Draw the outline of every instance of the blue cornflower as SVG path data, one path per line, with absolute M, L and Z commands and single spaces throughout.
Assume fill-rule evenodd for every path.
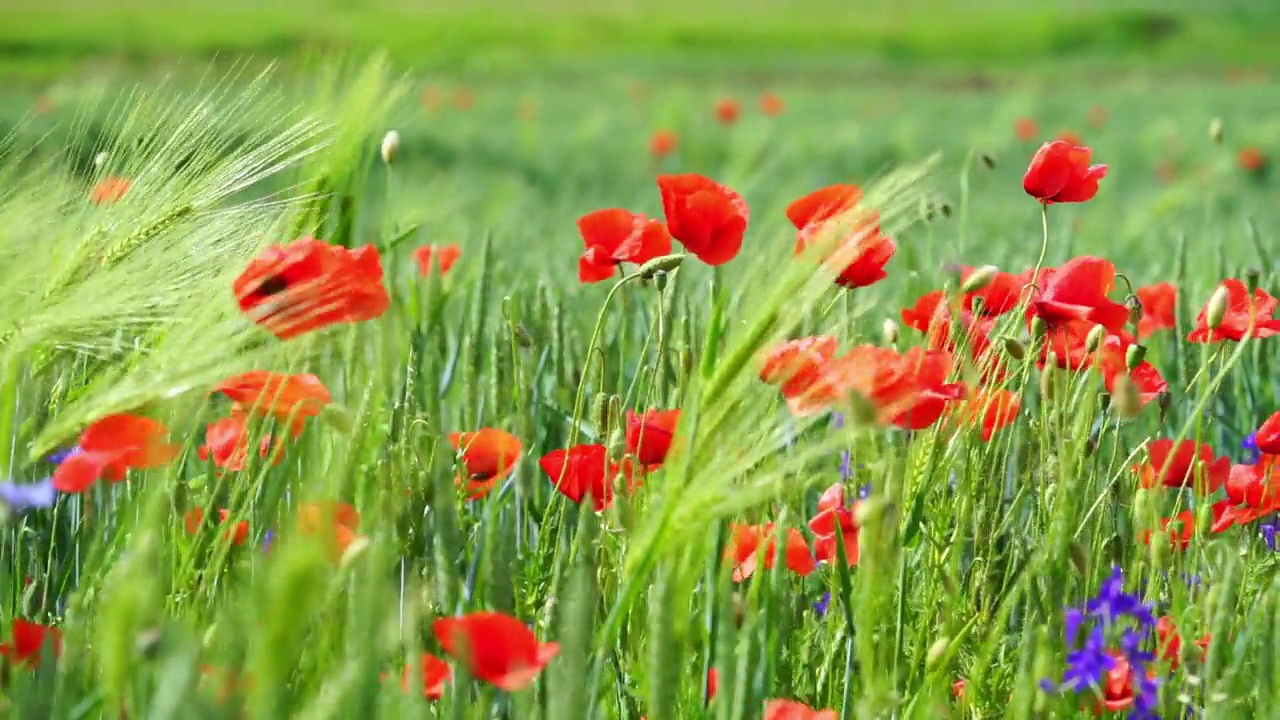
M 1277 526 L 1272 523 L 1268 523 L 1259 525 L 1259 530 L 1268 549 L 1273 551 L 1277 550 L 1276 537 Z
M 19 512 L 34 509 L 51 507 L 55 502 L 57 493 L 53 485 L 52 478 L 46 478 L 33 484 L 21 484 L 10 481 L 0 482 L 0 501 L 12 511 Z
M 1118 567 L 1114 567 L 1111 575 L 1103 583 L 1096 597 L 1086 602 L 1085 611 L 1096 618 L 1113 625 L 1126 616 L 1133 619 L 1143 626 L 1149 628 L 1155 626 L 1155 619 L 1151 607 L 1142 602 L 1137 596 L 1125 593 L 1123 587 L 1124 583 L 1123 570 Z
M 831 416 L 834 429 L 842 429 L 845 425 L 845 417 L 843 413 L 833 412 Z
M 813 608 L 818 617 L 824 617 L 828 611 L 831 600 L 831 592 L 826 592 L 813 606 Z
M 1256 433 L 1251 433 L 1243 439 L 1240 445 L 1245 452 L 1244 459 L 1244 464 L 1255 464 L 1260 460 L 1261 454 L 1257 444 Z
M 851 453 L 848 449 L 841 451 L 841 462 L 839 468 L 840 475 L 842 480 L 849 480 L 853 475 L 853 469 L 851 461 Z
M 57 450 L 49 454 L 46 459 L 50 464 L 59 465 L 67 459 L 71 455 L 79 451 L 79 446 L 73 446 L 71 447 Z
M 263 553 L 267 552 L 270 548 L 273 540 L 273 530 L 268 529 L 264 535 L 263 544 Z
M 857 493 L 858 499 L 865 499 L 872 494 L 872 485 L 869 483 L 858 486 Z

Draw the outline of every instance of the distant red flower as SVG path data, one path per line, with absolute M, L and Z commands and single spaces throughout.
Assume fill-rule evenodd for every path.
M 469 88 L 458 88 L 454 91 L 453 98 L 453 104 L 456 109 L 463 110 L 469 110 L 474 106 L 475 100 L 475 95 Z
M 615 269 L 623 262 L 642 264 L 652 259 L 670 254 L 672 250 L 671 238 L 664 223 L 623 209 L 614 208 L 594 211 L 579 218 L 577 225 L 586 247 L 578 263 L 578 275 L 581 282 L 588 283 L 606 280 L 613 276 Z
M 741 111 L 738 101 L 732 98 L 723 98 L 716 103 L 715 108 L 715 114 L 717 119 L 721 124 L 728 125 L 733 123 L 739 118 Z
M 302 502 L 297 509 L 297 525 L 300 533 L 316 538 L 324 545 L 331 558 L 336 561 L 341 559 L 351 545 L 362 536 L 356 533 L 360 520 L 360 513 L 348 503 L 327 501 Z
M 251 262 L 232 284 L 241 310 L 257 323 L 284 341 L 333 324 L 370 320 L 383 314 L 389 308 L 389 297 L 382 283 L 383 274 L 377 248 L 369 246 L 353 250 L 310 238 L 303 238 L 287 244 L 269 247 Z
M 737 192 L 706 177 L 695 174 L 660 175 L 657 179 L 667 224 L 671 236 L 702 261 L 714 266 L 729 262 L 739 253 L 749 220 L 749 210 L 744 200 Z
M 838 361 L 838 387 L 856 393 L 874 409 L 881 422 L 912 430 L 924 429 L 936 423 L 950 403 L 964 397 L 964 386 L 946 382 L 954 363 L 950 352 L 913 348 L 902 355 L 893 349 L 864 345 L 854 348 Z
M 556 642 L 541 643 L 529 628 L 516 618 L 497 612 L 476 612 L 467 615 L 437 619 L 433 625 L 434 634 L 447 654 L 466 665 L 471 676 L 490 683 L 503 690 L 513 692 L 526 688 L 558 653 L 559 647 Z
M 248 539 L 250 528 L 247 520 L 242 520 L 235 523 L 233 527 L 224 530 L 223 537 L 230 540 L 233 545 L 243 545 Z M 204 508 L 197 507 L 188 511 L 184 516 L 185 527 L 188 534 L 197 535 L 204 520 Z M 230 510 L 223 508 L 218 511 L 220 525 L 227 525 L 230 518 Z
M 1192 440 L 1183 440 L 1176 447 L 1170 439 L 1158 439 L 1149 444 L 1149 460 L 1134 468 L 1140 474 L 1140 485 L 1145 488 L 1161 486 L 1175 488 L 1191 486 L 1206 493 L 1214 492 L 1225 483 L 1231 471 L 1231 460 L 1226 457 L 1216 458 L 1212 447 Z
M 763 382 L 778 386 L 794 414 L 806 415 L 817 411 L 839 397 L 840 388 L 829 381 L 835 355 L 838 348 L 838 340 L 830 336 L 815 336 L 785 342 L 775 347 L 762 356 L 760 377 Z
M 1238 279 L 1226 279 L 1221 283 L 1227 290 L 1227 301 L 1226 312 L 1220 326 L 1211 331 L 1208 327 L 1208 302 L 1198 315 L 1195 327 L 1188 336 L 1188 341 L 1196 343 L 1209 343 L 1231 340 L 1239 342 L 1247 336 L 1255 338 L 1266 338 L 1280 333 L 1280 319 L 1273 319 L 1272 315 L 1278 304 L 1277 299 L 1261 288 L 1256 288 L 1251 299 L 1246 285 Z M 1251 318 L 1254 325 L 1250 331 Z
M 1128 311 L 1124 304 L 1110 300 L 1106 295 L 1113 288 L 1116 275 L 1115 265 L 1105 259 L 1089 256 L 1080 256 L 1049 272 L 1029 309 L 1029 314 L 1039 315 L 1051 329 L 1074 320 L 1102 325 L 1110 332 L 1119 332 L 1128 321 Z
M 1169 161 L 1162 161 L 1157 164 L 1155 169 L 1157 179 L 1163 184 L 1171 184 L 1177 180 L 1178 172 L 1177 165 Z
M 461 249 L 457 243 L 445 245 L 429 244 L 415 249 L 413 256 L 418 266 L 420 277 L 427 277 L 432 273 L 434 260 L 441 276 L 446 276 L 461 255 Z
M 984 442 L 989 442 L 997 431 L 1012 424 L 1020 408 L 1021 398 L 1017 393 L 1004 389 L 975 388 L 965 399 L 962 417 L 965 425 L 981 427 L 981 435 Z
M 759 97 L 759 106 L 762 113 L 768 116 L 776 116 L 781 114 L 785 107 L 783 100 L 774 93 L 766 92 Z
M 1074 132 L 1066 130 L 1058 132 L 1057 140 L 1062 141 L 1074 146 L 1079 146 L 1083 144 L 1083 140 L 1081 136 Z
M 143 470 L 157 468 L 167 464 L 177 456 L 180 447 L 164 442 L 167 431 L 161 423 L 149 418 L 126 414 L 106 416 L 86 428 L 80 437 L 77 450 L 60 464 L 53 474 L 53 485 L 61 493 L 78 493 L 87 491 L 100 477 L 112 483 L 124 480 L 129 469 Z
M 663 463 L 669 451 L 680 415 L 680 410 L 661 410 L 651 409 L 640 415 L 629 409 L 626 416 L 626 441 L 629 452 L 634 455 L 639 463 L 646 466 L 659 465 Z
M 448 434 L 448 441 L 459 454 L 460 461 L 458 484 L 464 485 L 470 499 L 477 499 L 487 494 L 500 482 L 511 474 L 523 450 L 520 440 L 508 432 L 494 428 L 483 428 L 474 432 L 456 432 Z
M 836 720 L 839 716 L 836 711 L 828 709 L 819 711 L 797 701 L 782 699 L 774 699 L 766 702 L 762 720 Z
M 420 688 L 424 696 L 431 700 L 439 700 L 443 695 L 445 685 L 452 677 L 452 671 L 445 661 L 429 653 L 422 653 L 419 661 L 420 665 Z M 401 684 L 402 692 L 409 693 L 415 687 L 412 664 L 406 664 L 401 675 Z
M 1159 618 L 1156 625 L 1157 640 L 1157 656 L 1168 662 L 1171 670 L 1177 670 L 1181 664 L 1181 655 L 1182 641 L 1172 617 L 1166 615 Z M 1200 653 L 1202 660 L 1211 640 L 1211 635 L 1206 635 L 1195 642 L 1200 649 Z
M 60 656 L 62 649 L 62 635 L 61 630 L 14 617 L 11 622 L 11 638 L 9 642 L 0 644 L 0 655 L 7 658 L 16 665 L 32 669 L 40 663 L 43 649 L 47 642 L 53 646 L 54 657 Z
M 725 551 L 725 559 L 733 563 L 733 580 L 738 583 L 749 579 L 755 572 L 763 554 L 763 566 L 767 571 L 776 565 L 776 532 L 774 524 L 753 525 L 732 523 L 730 527 L 730 539 Z M 808 544 L 799 531 L 788 527 L 784 550 L 784 560 L 789 570 L 803 577 L 813 572 L 816 566 Z
M 419 104 L 424 109 L 430 111 L 434 111 L 439 108 L 442 99 L 439 88 L 430 85 L 423 88 L 419 98 Z
M 1025 175 L 1023 185 L 1026 193 L 1045 203 L 1086 202 L 1097 194 L 1099 181 L 1107 174 L 1107 166 L 1099 164 L 1089 165 L 1093 150 L 1062 140 L 1057 140 L 1043 145 L 1033 158 Z
M 1101 698 L 1096 701 L 1098 715 L 1104 710 L 1108 712 L 1118 712 L 1132 705 L 1134 701 L 1133 676 L 1133 669 L 1125 655 L 1114 650 L 1109 652 L 1114 662 L 1113 666 L 1108 670 L 1101 691 Z
M 1240 151 L 1238 155 L 1238 162 L 1241 169 L 1248 173 L 1258 175 L 1262 174 L 1266 171 L 1268 164 L 1268 158 L 1263 152 L 1256 148 L 1245 148 Z
M 856 506 L 849 505 L 844 488 L 839 482 L 829 487 L 824 492 L 819 501 L 817 514 L 809 520 L 808 527 L 816 537 L 814 548 L 816 560 L 827 562 L 834 561 L 838 556 L 838 542 L 843 542 L 848 566 L 855 566 L 859 561 L 858 525 L 854 514 Z
M 1267 455 L 1255 464 L 1234 465 L 1230 468 L 1225 485 L 1227 498 L 1233 503 L 1260 510 L 1269 510 L 1280 506 L 1280 465 L 1275 457 Z
M 1176 325 L 1175 309 L 1176 311 L 1177 288 L 1169 282 L 1160 282 L 1155 284 L 1138 287 L 1134 292 L 1142 307 L 1143 314 L 1137 328 L 1137 336 L 1139 340 L 1149 337 L 1160 329 L 1173 329 Z
M 674 131 L 668 130 L 658 130 L 653 133 L 650 142 L 650 151 L 653 156 L 660 159 L 669 155 L 678 148 L 679 140 L 678 136 Z
M 896 252 L 896 243 L 881 234 L 878 213 L 858 208 L 862 193 L 856 185 L 841 184 L 824 187 L 791 203 L 786 210 L 787 217 L 797 229 L 795 253 L 800 255 L 814 242 L 828 240 L 823 236 L 830 232 L 837 232 L 842 236 L 834 239 L 834 247 L 828 260 L 838 272 L 836 283 L 847 288 L 866 287 L 888 277 L 883 268 Z
M 1095 128 L 1100 128 L 1105 125 L 1109 117 L 1109 112 L 1105 106 L 1098 104 L 1094 104 L 1087 110 L 1087 121 L 1089 125 Z
M 330 393 L 318 377 L 312 374 L 287 374 L 261 370 L 253 370 L 227 379 L 214 388 L 214 392 L 220 392 L 233 401 L 233 412 L 255 413 L 272 415 L 282 422 L 288 423 L 294 438 L 302 432 L 307 418 L 318 416 L 332 401 Z
M 1033 140 L 1039 133 L 1038 125 L 1033 119 L 1027 118 L 1021 118 L 1015 121 L 1014 130 L 1018 139 L 1025 142 Z
M 1094 359 L 1094 365 L 1101 373 L 1108 393 L 1114 394 L 1118 378 L 1127 374 L 1137 390 L 1140 405 L 1144 406 L 1164 393 L 1168 391 L 1168 384 L 1154 366 L 1146 361 L 1141 362 L 1131 371 L 1127 370 L 1127 353 L 1133 343 L 1118 335 L 1110 335 L 1105 338 Z
M 608 457 L 608 449 L 603 445 L 578 445 L 571 448 L 551 451 L 541 458 L 539 464 L 556 490 L 579 505 L 590 496 L 595 511 L 600 512 L 612 506 L 614 492 L 613 484 L 616 477 L 622 473 L 629 490 L 632 484 L 629 465 L 611 462 Z
M 1149 545 L 1155 535 L 1162 535 L 1168 538 L 1170 545 L 1176 549 L 1184 550 L 1189 547 L 1195 534 L 1196 526 L 1195 514 L 1191 510 L 1186 510 L 1173 517 L 1162 518 L 1159 522 L 1159 531 L 1145 530 L 1142 535 L 1142 542 Z
M 91 200 L 94 204 L 101 205 L 113 204 L 122 200 L 131 187 L 131 181 L 120 176 L 109 175 L 100 180 L 93 189 L 91 195 Z
M 230 416 L 206 425 L 206 443 L 198 448 L 198 458 L 206 461 L 212 459 L 216 466 L 226 471 L 239 472 L 243 470 L 248 460 L 249 448 L 249 439 L 247 417 L 243 411 L 233 410 Z M 271 436 L 265 435 L 259 440 L 259 455 L 265 459 L 271 451 Z M 273 460 L 278 463 L 283 457 L 278 452 Z

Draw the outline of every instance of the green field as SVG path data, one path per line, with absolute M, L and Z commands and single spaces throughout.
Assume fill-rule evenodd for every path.
M 846 2 L 449 2 L 0 2 L 0 254 L 0 437 L 0 521 L 0 718 L 349 718 L 751 720 L 1002 718 L 1264 718 L 1280 703 L 1280 589 L 1275 537 L 1280 470 L 1243 446 L 1280 441 L 1265 421 L 1280 408 L 1272 304 L 1221 306 L 1224 342 L 1191 341 L 1226 278 L 1276 294 L 1280 196 L 1269 161 L 1280 147 L 1275 57 L 1280 15 L 1251 3 L 1081 3 L 1032 9 L 933 2 L 869 8 Z M 673 249 L 580 282 L 580 217 L 619 207 L 668 223 Z M 699 173 L 737 191 L 750 212 L 740 253 L 712 268 L 688 227 L 737 210 L 664 208 L 659 176 Z M 1067 132 L 1109 168 L 1092 200 L 1042 205 L 1023 186 L 1036 150 Z M 847 289 L 824 259 L 874 235 L 839 224 L 872 209 L 897 248 L 879 280 Z M 807 229 L 801 256 L 788 205 L 840 182 L 861 186 L 860 210 Z M 826 335 L 845 357 L 798 368 L 763 361 L 781 342 Z M 648 409 L 681 410 L 656 463 L 651 436 L 628 421 Z M 927 338 L 904 312 L 933 290 L 953 304 Z M 301 401 L 232 378 L 255 370 L 294 374 Z M 1019 410 L 986 436 L 966 418 L 989 415 L 981 397 L 1017 398 Z M 1064 280 L 1086 255 L 1115 264 L 1104 289 Z M 485 454 L 451 434 L 500 429 L 520 445 Z M 275 249 L 307 236 L 319 239 L 303 263 L 264 265 Z M 1176 287 L 1171 314 L 1128 295 L 1162 281 Z M 1163 464 L 1167 443 L 1198 442 L 1204 463 Z M 555 451 L 575 448 L 609 464 L 550 470 Z M 960 267 L 990 266 L 1022 276 L 979 288 Z M 459 248 L 447 272 L 417 264 L 420 248 Z M 1002 282 L 1013 288 L 1008 312 L 983 320 Z M 470 618 L 476 633 L 459 641 L 449 618 Z M 651 152 L 660 130 L 677 138 L 669 154 Z M 392 129 L 399 145 L 389 164 L 378 151 Z M 922 380 L 925 347 L 943 374 Z M 508 625 L 480 625 L 476 613 L 503 613 Z M 741 109 L 731 124 L 716 119 L 724 101 Z M 829 508 L 832 486 L 850 500 Z

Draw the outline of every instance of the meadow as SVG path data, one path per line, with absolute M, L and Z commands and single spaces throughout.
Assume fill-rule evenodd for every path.
M 707 60 L 612 57 L 589 70 L 564 62 L 481 73 L 440 48 L 440 72 L 408 72 L 387 57 L 263 71 L 253 60 L 168 79 L 69 72 L 59 58 L 101 50 L 69 19 L 61 51 L 31 51 L 0 112 L 0 284 L 0 438 L 0 511 L 0 716 L 18 718 L 411 718 L 819 720 L 874 718 L 1274 717 L 1280 697 L 1275 529 L 1280 503 L 1280 370 L 1273 359 L 1280 198 L 1268 160 L 1280 143 L 1274 72 L 1233 41 L 1242 63 L 1186 69 L 1038 58 L 1042 71 L 847 67 L 814 56 L 752 65 L 712 42 Z M 220 46 L 218 24 L 182 34 L 136 32 L 144 55 Z M 42 47 L 40 10 L 28 9 L 0 32 L 4 49 Z M 679 34 L 660 22 L 627 41 L 650 49 Z M 1236 25 L 1206 23 L 1193 38 L 1238 38 Z M 912 53 L 946 53 L 925 25 Z M 391 35 L 392 58 L 409 59 L 417 43 Z M 105 48 L 125 27 L 98 26 Z

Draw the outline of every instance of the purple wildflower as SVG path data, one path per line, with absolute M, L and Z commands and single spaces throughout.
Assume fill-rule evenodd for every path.
M 840 475 L 842 480 L 849 480 L 853 475 L 853 470 L 851 460 L 851 454 L 848 449 L 841 451 L 841 462 L 839 468 Z
M 872 485 L 869 483 L 858 486 L 857 493 L 858 499 L 865 499 L 872 494 Z
M 1275 552 L 1277 548 L 1276 541 L 1276 536 L 1277 526 L 1273 522 L 1259 525 L 1259 530 L 1268 549 Z
M 831 416 L 834 429 L 840 429 L 844 427 L 845 423 L 845 417 L 843 413 L 833 412 Z
M 50 464 L 59 465 L 73 454 L 79 451 L 79 446 L 73 446 L 71 447 L 57 450 L 49 454 L 46 459 Z
M 34 509 L 51 507 L 55 502 L 57 493 L 54 488 L 52 478 L 45 478 L 44 480 L 31 484 L 21 484 L 8 481 L 0 483 L 0 501 L 13 511 L 18 512 Z
M 263 544 L 263 551 L 264 553 L 269 551 L 273 540 L 273 530 L 268 529 L 264 535 Z
M 1251 433 L 1243 439 L 1240 445 L 1245 452 L 1244 459 L 1244 464 L 1255 464 L 1260 460 L 1261 454 L 1256 441 L 1256 433 Z
M 813 606 L 813 608 L 818 617 L 825 617 L 828 611 L 831 600 L 831 593 L 827 591 Z
M 1126 616 L 1134 620 L 1144 627 L 1154 626 L 1155 620 L 1151 607 L 1142 602 L 1139 597 L 1125 593 L 1123 588 L 1124 578 L 1122 568 L 1114 567 L 1111 575 L 1103 583 L 1096 597 L 1086 602 L 1085 611 L 1096 618 L 1113 625 Z

